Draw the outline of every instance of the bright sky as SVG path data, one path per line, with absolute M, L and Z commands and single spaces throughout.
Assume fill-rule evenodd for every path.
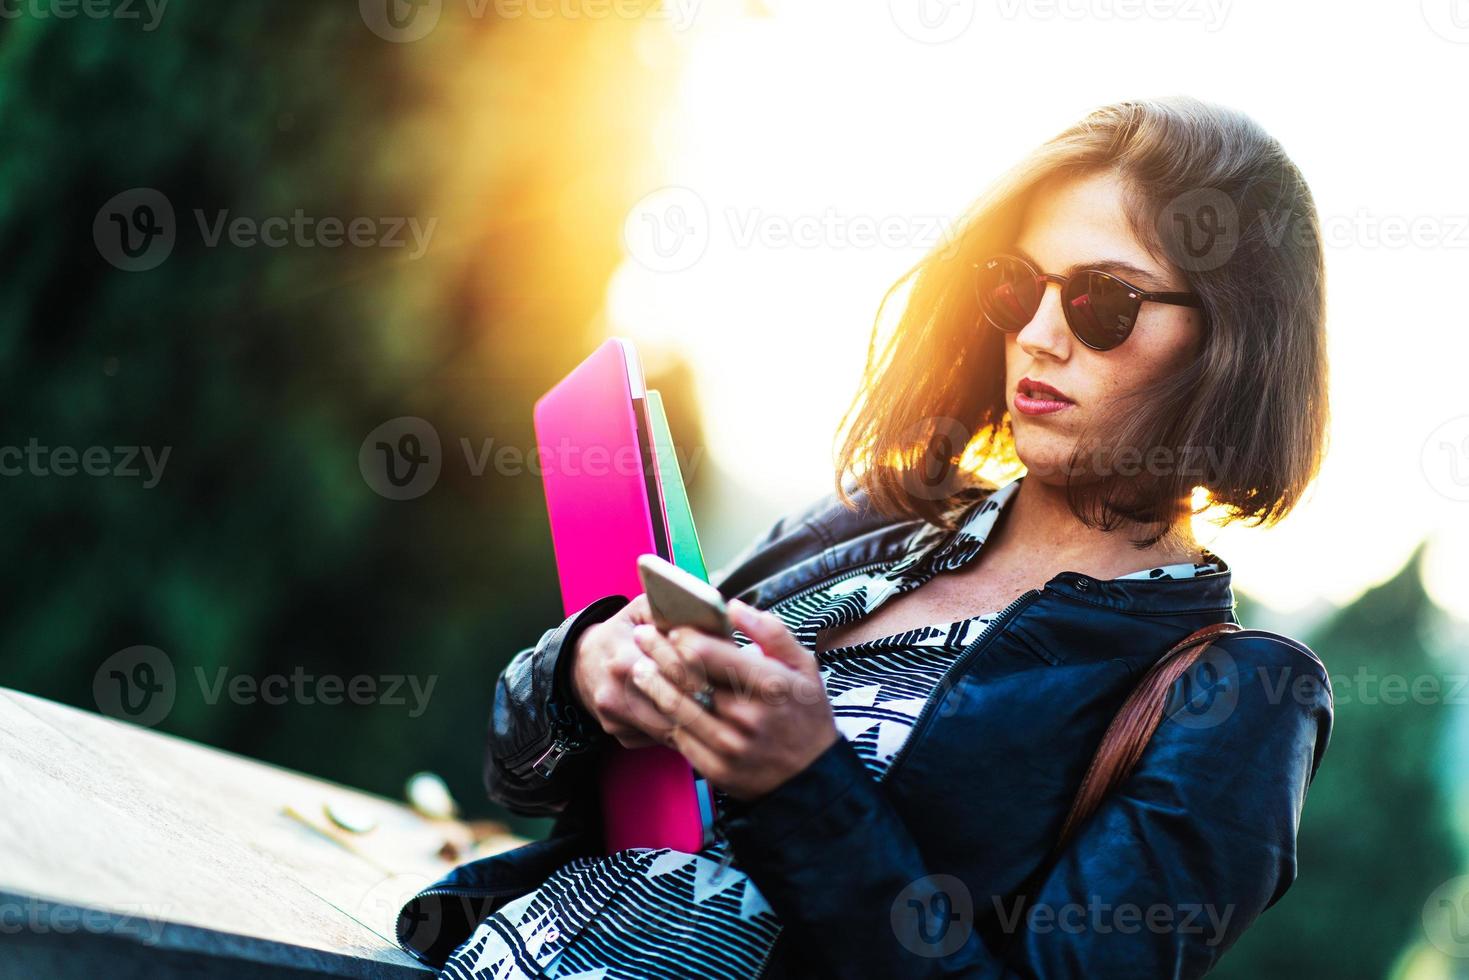
M 1421 538 L 1431 535 L 1430 586 L 1437 601 L 1469 617 L 1469 570 L 1450 555 L 1469 553 L 1469 310 L 1452 292 L 1469 276 L 1468 129 L 1461 124 L 1469 85 L 1469 17 L 1453 18 L 1455 0 L 1387 4 L 1198 0 L 909 0 L 672 3 L 694 16 L 646 25 L 679 49 L 686 67 L 657 134 L 655 152 L 663 168 L 625 225 L 628 256 L 608 289 L 609 327 L 646 347 L 679 349 L 695 369 L 711 454 L 761 495 L 795 505 L 831 489 L 832 436 L 859 376 L 874 312 L 885 289 L 945 233 L 949 224 L 1000 171 L 1093 107 L 1130 96 L 1185 93 L 1244 109 L 1281 140 L 1312 186 L 1327 239 L 1334 423 L 1328 462 L 1306 505 L 1274 529 L 1198 527 L 1199 538 L 1232 563 L 1239 587 L 1285 610 L 1322 598 L 1341 603 L 1395 571 Z

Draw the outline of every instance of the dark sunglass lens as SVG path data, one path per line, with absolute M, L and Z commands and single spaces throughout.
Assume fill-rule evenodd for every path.
M 1107 350 L 1118 346 L 1130 335 L 1141 305 L 1135 293 L 1114 278 L 1094 273 L 1084 273 L 1073 278 L 1067 285 L 1063 299 L 1068 322 L 1082 342 L 1096 349 Z
M 1039 307 L 1042 295 L 1041 283 L 1026 265 L 1012 258 L 998 257 L 985 261 L 980 267 L 977 285 L 978 297 L 981 309 L 993 326 L 1003 331 L 1014 332 L 1023 328 L 1034 316 Z

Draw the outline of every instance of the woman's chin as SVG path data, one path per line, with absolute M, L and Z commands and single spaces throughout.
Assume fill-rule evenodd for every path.
M 1053 440 L 1046 440 L 1047 445 L 1039 446 L 1025 445 L 1017 438 L 1017 455 L 1026 468 L 1026 475 L 1034 478 L 1034 482 L 1040 482 L 1059 485 L 1064 484 L 1072 464 L 1071 459 L 1075 447 L 1071 444 L 1061 444 Z

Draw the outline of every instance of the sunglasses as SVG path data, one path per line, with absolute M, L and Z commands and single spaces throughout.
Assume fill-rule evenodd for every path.
M 1030 262 L 1020 256 L 1001 254 L 975 264 L 977 297 L 982 312 L 991 325 L 1005 333 L 1018 332 L 1035 317 L 1049 282 L 1061 285 L 1061 302 L 1066 322 L 1073 335 L 1085 346 L 1102 352 L 1123 344 L 1132 331 L 1142 303 L 1153 302 L 1200 308 L 1203 300 L 1195 294 L 1186 292 L 1157 292 L 1140 289 L 1105 271 L 1082 269 L 1069 277 L 1039 272 Z

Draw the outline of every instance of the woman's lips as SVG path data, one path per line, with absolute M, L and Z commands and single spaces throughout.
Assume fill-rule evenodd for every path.
M 1014 400 L 1016 409 L 1023 414 L 1033 416 L 1050 414 L 1074 406 L 1071 402 L 1047 398 L 1031 397 L 1017 392 Z
M 1043 415 L 1063 410 L 1073 404 L 1058 390 L 1043 382 L 1036 381 L 1027 377 L 1021 379 L 1017 386 L 1015 394 L 1015 408 L 1026 415 Z

